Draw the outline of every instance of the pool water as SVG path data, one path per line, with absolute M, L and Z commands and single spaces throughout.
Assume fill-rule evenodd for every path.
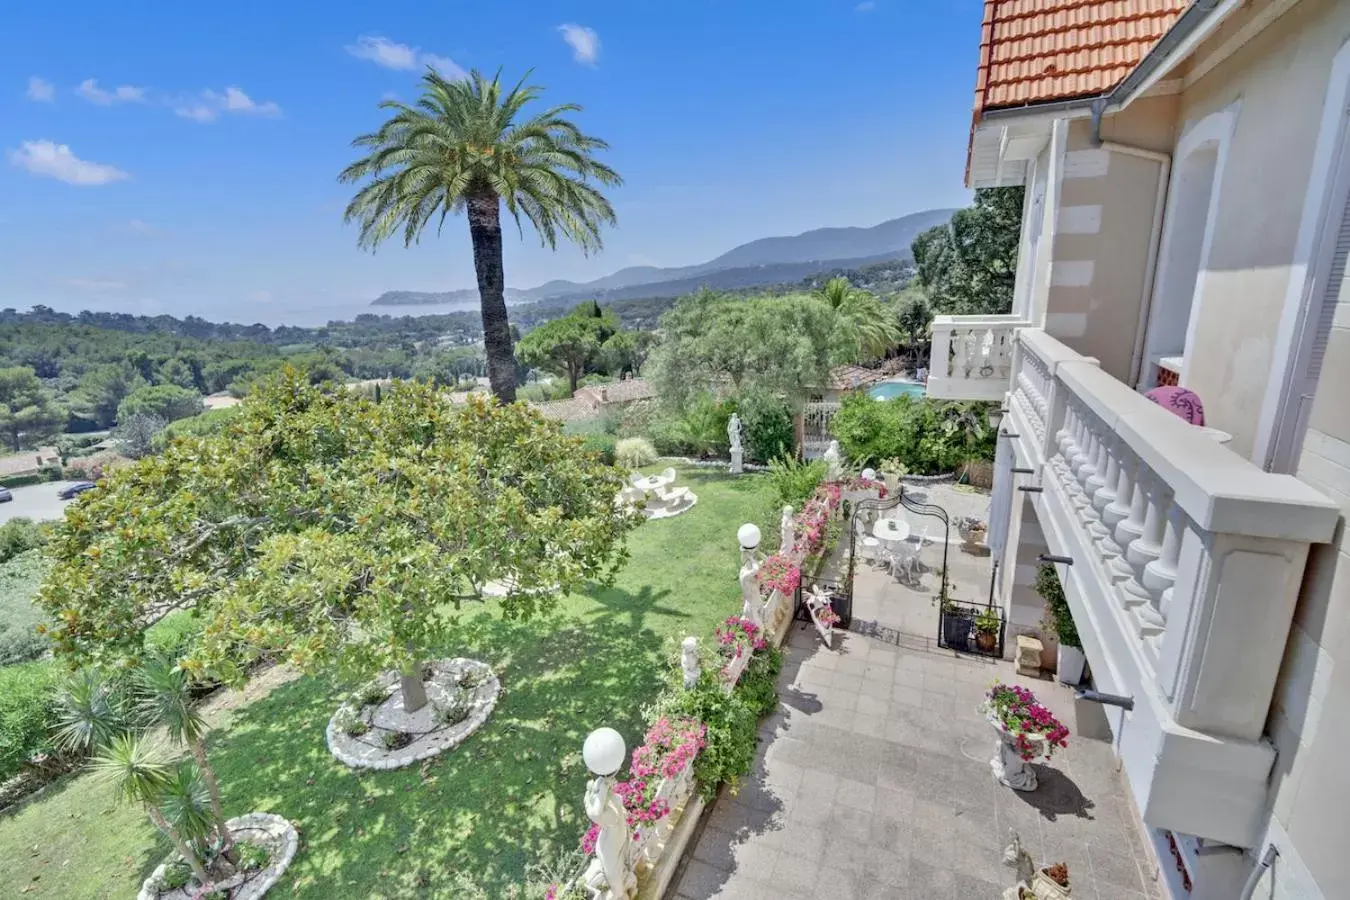
M 887 381 L 875 385 L 868 390 L 869 396 L 876 400 L 889 400 L 901 396 L 923 397 L 926 393 L 926 389 L 923 384 L 905 381 Z

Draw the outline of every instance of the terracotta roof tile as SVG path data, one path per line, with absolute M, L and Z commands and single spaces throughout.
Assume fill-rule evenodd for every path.
M 982 25 L 975 103 L 976 123 L 986 110 L 1059 100 L 1099 93 L 1113 87 L 1136 65 L 1188 5 L 1187 0 L 986 0 Z

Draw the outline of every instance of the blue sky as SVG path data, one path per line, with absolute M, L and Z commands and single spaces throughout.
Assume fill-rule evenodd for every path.
M 349 0 L 200 3 L 72 1 L 57 7 L 23 3 L 6 10 L 6 49 L 0 67 L 0 305 L 204 315 L 215 319 L 308 322 L 348 317 L 386 289 L 440 290 L 474 285 L 466 223 L 458 218 L 411 250 L 392 243 L 373 255 L 355 249 L 355 231 L 340 220 L 350 190 L 334 177 L 354 156 L 349 140 L 379 123 L 382 96 L 414 100 L 419 72 L 429 63 L 449 72 L 480 67 L 518 77 L 530 66 L 548 101 L 581 103 L 581 126 L 613 145 L 606 158 L 626 180 L 612 195 L 620 219 L 599 256 L 541 250 L 532 234 L 506 239 L 507 284 L 524 288 L 552 278 L 588 279 L 631 264 L 680 265 L 700 262 L 749 239 L 831 225 L 867 225 L 917 210 L 968 202 L 961 184 L 979 30 L 980 0 L 698 0 L 353 2 Z

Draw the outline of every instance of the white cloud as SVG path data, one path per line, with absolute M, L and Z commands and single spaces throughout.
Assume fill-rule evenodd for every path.
M 155 230 L 152 226 L 140 219 L 133 218 L 128 220 L 124 224 L 126 229 L 141 234 L 149 234 L 154 232 Z
M 575 61 L 587 65 L 595 65 L 599 55 L 601 43 L 596 31 L 591 28 L 572 23 L 568 23 L 558 26 L 558 30 L 562 35 L 564 40 L 573 50 L 573 57 Z
M 269 303 L 273 300 L 273 296 L 271 292 L 266 290 L 255 290 L 250 295 L 251 300 L 258 303 Z
M 406 44 L 399 43 L 382 36 L 365 35 L 358 38 L 356 43 L 345 48 L 350 55 L 386 68 L 397 70 L 409 70 L 431 68 L 447 79 L 463 79 L 466 75 L 465 70 L 449 58 L 426 52 Z
M 146 102 L 145 89 L 128 85 L 119 86 L 110 91 L 99 87 L 95 78 L 89 78 L 84 81 L 75 89 L 75 93 L 90 103 L 103 106 L 110 106 L 118 103 L 131 102 Z
M 26 96 L 28 100 L 35 102 L 53 102 L 55 98 L 55 88 L 53 84 L 38 76 L 31 76 L 28 81 Z
M 126 289 L 128 285 L 124 282 L 107 279 L 69 277 L 62 280 L 65 285 L 84 291 L 93 292 L 106 292 Z
M 854 11 L 860 13 L 866 13 L 874 11 L 877 7 L 875 0 L 864 0 L 860 2 L 854 7 Z
M 249 97 L 244 91 L 231 85 L 222 93 L 209 89 L 201 91 L 198 95 L 182 99 L 175 104 L 174 112 L 179 116 L 202 123 L 213 122 L 222 114 L 254 115 L 268 117 L 279 117 L 282 111 L 277 103 L 270 101 L 258 102 Z
M 22 168 L 34 175 L 49 177 L 77 186 L 99 186 L 128 178 L 129 174 L 113 166 L 82 160 L 75 156 L 68 146 L 45 140 L 24 141 L 20 149 L 9 151 L 9 158 L 12 165 Z

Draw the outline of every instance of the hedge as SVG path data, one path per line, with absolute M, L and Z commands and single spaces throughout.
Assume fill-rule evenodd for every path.
M 0 487 L 12 488 L 37 484 L 61 479 L 61 467 L 45 467 L 37 472 L 0 477 Z

